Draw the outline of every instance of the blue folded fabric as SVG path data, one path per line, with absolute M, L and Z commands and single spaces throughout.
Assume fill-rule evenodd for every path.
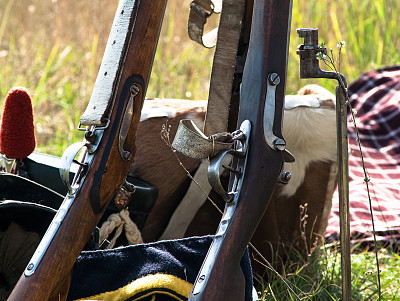
M 212 236 L 202 236 L 137 245 L 117 248 L 109 250 L 83 251 L 79 257 L 74 267 L 72 280 L 68 300 L 174 300 L 187 300 L 198 272 L 206 255 L 212 241 Z M 249 256 L 247 250 L 241 261 L 241 265 L 246 281 L 245 296 L 247 301 L 252 300 L 252 274 Z

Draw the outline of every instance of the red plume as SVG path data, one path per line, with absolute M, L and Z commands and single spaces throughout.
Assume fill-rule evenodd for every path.
M 20 87 L 16 87 L 9 91 L 6 97 L 2 115 L 0 135 L 0 152 L 9 158 L 20 159 L 26 158 L 29 155 L 34 151 L 36 143 L 34 125 L 32 102 L 30 93 L 26 88 Z

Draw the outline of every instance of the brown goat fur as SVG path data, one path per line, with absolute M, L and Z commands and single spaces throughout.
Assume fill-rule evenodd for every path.
M 288 150 L 292 152 L 297 160 L 296 165 L 285 164 L 285 170 L 292 171 L 293 177 L 288 185 L 278 184 L 262 219 L 251 241 L 265 257 L 271 259 L 275 254 L 284 259 L 286 249 L 294 247 L 305 255 L 311 252 L 317 240 L 324 235 L 330 210 L 332 197 L 336 183 L 336 140 L 334 100 L 332 95 L 324 89 L 314 85 L 309 85 L 300 90 L 299 95 L 314 95 L 319 98 L 320 107 L 316 108 L 301 106 L 285 111 L 283 131 Z M 200 129 L 205 115 L 206 102 L 167 100 L 165 101 L 148 101 L 155 105 L 163 105 L 172 106 L 176 111 L 175 116 L 150 118 L 140 123 L 136 139 L 137 151 L 130 175 L 139 177 L 155 186 L 159 193 L 157 201 L 147 220 L 142 233 L 144 240 L 148 242 L 157 240 L 165 229 L 171 216 L 183 197 L 189 184 L 190 180 L 171 149 L 160 137 L 162 125 L 168 123 L 171 127 L 170 137 L 172 141 L 180 119 L 195 119 Z M 214 234 L 220 219 L 221 215 L 208 200 L 202 206 L 187 229 L 185 236 Z M 178 155 L 182 163 L 189 172 L 194 173 L 199 161 Z M 212 192 L 210 197 L 223 209 L 224 203 Z M 261 274 L 265 267 L 254 265 L 255 271 Z M 198 197 L 205 199 L 204 194 Z

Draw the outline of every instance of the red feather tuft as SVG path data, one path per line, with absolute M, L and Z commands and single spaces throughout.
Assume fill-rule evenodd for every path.
M 25 88 L 21 87 L 17 87 L 10 90 L 6 97 L 2 117 L 0 135 L 0 152 L 9 158 L 20 159 L 25 158 L 33 152 L 36 144 L 33 113 L 31 93 Z

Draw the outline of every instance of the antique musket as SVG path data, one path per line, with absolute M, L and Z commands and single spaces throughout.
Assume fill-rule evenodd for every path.
M 93 232 L 109 202 L 119 189 L 132 190 L 130 186 L 124 183 L 132 163 L 135 152 L 134 141 L 140 117 L 141 109 L 146 91 L 167 0 L 149 1 L 121 0 L 116 13 L 104 55 L 89 104 L 80 121 L 80 129 L 86 130 L 86 142 L 71 145 L 63 155 L 62 177 L 67 184 L 69 191 L 46 233 L 11 294 L 8 300 L 38 300 L 64 300 L 68 294 L 70 273 L 78 256 Z M 84 145 L 87 149 L 81 167 L 72 184 L 69 184 L 69 168 L 76 154 Z
M 195 282 L 189 300 L 245 300 L 245 282 L 240 262 L 254 232 L 266 209 L 277 182 L 282 177 L 288 176 L 283 170 L 284 160 L 294 160 L 285 149 L 286 145 L 282 135 L 282 125 L 288 52 L 292 0 L 254 0 L 249 47 L 243 73 L 243 79 L 240 90 L 240 99 L 238 119 L 238 129 L 234 136 L 235 143 L 233 149 L 222 151 L 211 160 L 208 175 L 212 186 L 226 202 L 224 213 L 210 248 Z M 234 162 L 231 167 L 231 176 L 228 191 L 224 190 L 219 180 L 219 170 L 223 157 L 228 154 L 234 156 Z

